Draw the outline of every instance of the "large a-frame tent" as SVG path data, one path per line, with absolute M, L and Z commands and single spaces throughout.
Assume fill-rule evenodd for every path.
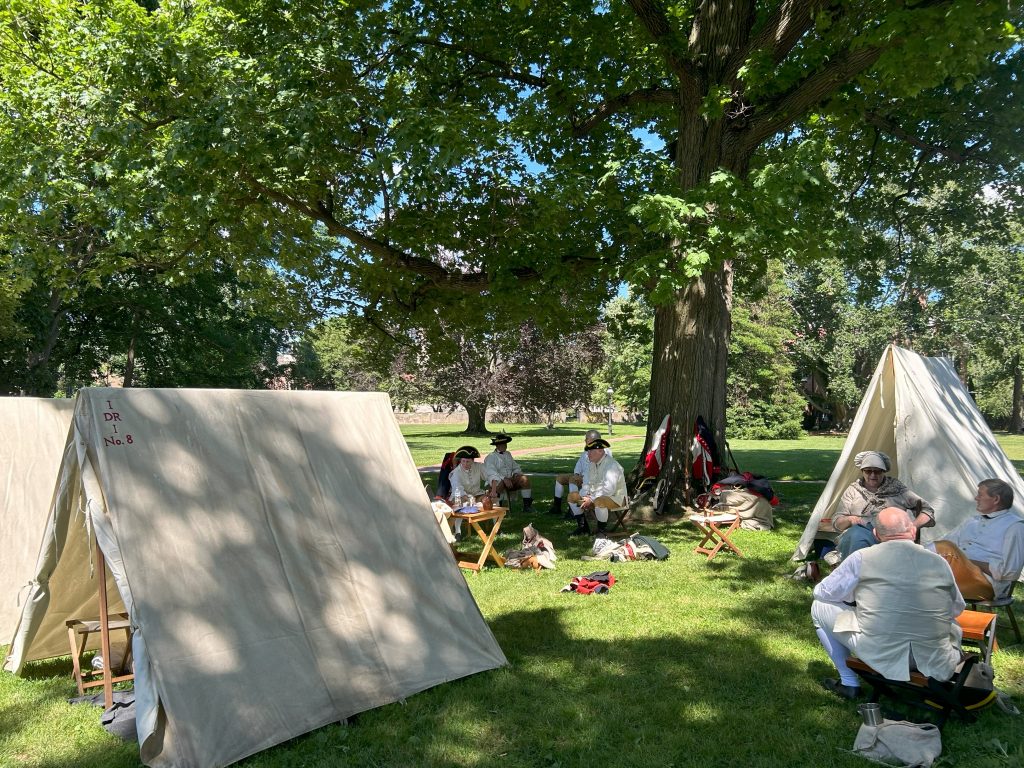
M 13 635 L 20 613 L 19 602 L 27 597 L 26 586 L 32 578 L 40 544 L 41 533 L 47 518 L 74 408 L 74 400 L 19 397 L 0 397 L 0 643 L 6 643 Z
M 793 559 L 802 560 L 809 554 L 821 519 L 832 516 L 845 489 L 860 476 L 852 460 L 859 451 L 876 450 L 889 454 L 893 463 L 890 473 L 932 504 L 936 512 L 936 526 L 922 530 L 922 541 L 936 541 L 974 512 L 978 481 L 994 477 L 1010 483 L 1015 492 L 1014 509 L 1024 509 L 1024 481 L 1004 453 L 948 358 L 926 357 L 892 345 L 884 351 L 858 409 L 839 460 L 812 513 Z
M 99 544 L 134 627 L 136 718 L 142 761 L 149 765 L 200 768 L 223 766 L 318 727 L 506 662 L 441 534 L 385 394 L 374 393 L 90 389 L 81 391 L 31 594 L 5 667 L 17 673 L 27 661 L 66 652 L 65 619 L 98 616 L 96 579 L 87 594 L 75 588 L 94 570 L 92 542 Z

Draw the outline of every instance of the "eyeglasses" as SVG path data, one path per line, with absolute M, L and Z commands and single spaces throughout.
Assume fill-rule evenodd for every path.
M 873 468 L 862 469 L 862 473 L 874 475 L 876 474 L 881 475 L 885 475 L 885 470 Z

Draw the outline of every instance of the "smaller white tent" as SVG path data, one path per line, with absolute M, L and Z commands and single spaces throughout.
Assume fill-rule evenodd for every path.
M 88 389 L 80 391 L 31 590 L 4 668 L 17 674 L 27 661 L 68 653 L 65 619 L 98 617 L 94 547 L 98 544 L 113 576 L 111 610 L 127 609 L 134 631 L 136 719 L 142 762 L 161 768 L 217 768 L 352 714 L 397 701 L 433 686 L 507 663 L 443 538 L 385 394 L 203 390 Z
M 885 350 L 862 399 L 839 460 L 813 510 L 793 559 L 802 561 L 810 552 L 820 521 L 833 515 L 844 490 L 860 476 L 852 458 L 864 449 L 886 452 L 892 460 L 890 475 L 898 478 L 932 505 L 936 512 L 936 526 L 922 530 L 922 541 L 936 541 L 975 512 L 975 498 L 978 482 L 989 477 L 1004 480 L 1015 489 L 1014 509 L 1024 510 L 1024 481 L 1004 453 L 948 358 L 926 357 L 892 345 Z
M 26 587 L 33 577 L 42 531 L 47 518 L 74 408 L 74 400 L 19 397 L 0 397 L 0 644 L 7 642 L 13 634 L 20 614 L 19 600 L 27 597 Z

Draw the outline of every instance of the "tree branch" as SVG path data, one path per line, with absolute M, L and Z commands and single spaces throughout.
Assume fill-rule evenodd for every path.
M 444 41 L 437 38 L 421 36 L 412 38 L 410 42 L 439 48 L 456 52 L 494 66 L 497 70 L 495 76 L 539 88 L 546 88 L 552 83 L 544 77 L 518 71 L 508 62 L 481 52 L 465 45 Z
M 929 155 L 942 155 L 958 163 L 966 163 L 969 159 L 968 154 L 969 150 L 961 151 L 954 150 L 947 146 L 925 142 L 907 131 L 890 119 L 872 111 L 865 114 L 866 122 L 879 130 L 905 142 Z
M 619 111 L 632 105 L 644 103 L 675 104 L 679 101 L 677 95 L 673 90 L 662 88 L 646 88 L 612 97 L 599 104 L 584 120 L 572 119 L 572 132 L 574 137 L 578 138 L 586 135 L 597 126 Z
M 670 69 L 680 81 L 681 88 L 687 92 L 697 92 L 698 88 L 697 78 L 690 63 L 678 55 L 673 44 L 675 36 L 664 10 L 653 0 L 626 0 L 644 28 L 658 47 Z
M 820 0 L 783 0 L 771 14 L 762 30 L 742 49 L 735 54 L 728 68 L 730 72 L 736 72 L 754 51 L 768 50 L 774 65 L 781 63 L 801 38 L 813 25 L 813 11 L 824 4 Z
M 437 286 L 469 293 L 482 291 L 490 285 L 491 277 L 486 271 L 472 272 L 451 271 L 427 258 L 419 257 L 394 247 L 334 218 L 324 200 L 309 204 L 265 184 L 246 171 L 241 171 L 241 175 L 251 186 L 270 199 L 298 213 L 323 224 L 330 235 L 344 238 L 370 253 L 385 265 L 416 275 Z M 514 267 L 509 273 L 518 280 L 531 280 L 540 278 L 540 274 L 532 267 Z
M 880 132 L 875 130 L 868 158 L 861 181 L 851 191 L 847 199 L 847 206 L 852 205 L 857 195 L 864 186 L 868 183 L 877 155 L 877 151 L 880 141 Z
M 766 139 L 790 125 L 814 106 L 826 100 L 852 79 L 872 65 L 883 52 L 883 48 L 867 46 L 853 50 L 848 48 L 833 56 L 826 66 L 809 75 L 786 93 L 769 103 L 768 107 L 751 119 L 745 141 L 750 146 L 757 147 Z
M 128 111 L 128 115 L 140 123 L 145 130 L 153 130 L 170 124 L 179 119 L 178 115 L 173 114 L 154 120 L 149 119 L 145 117 L 138 111 Z

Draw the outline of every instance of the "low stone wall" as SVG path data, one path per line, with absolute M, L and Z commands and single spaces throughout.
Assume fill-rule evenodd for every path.
M 460 424 L 465 425 L 467 421 L 467 416 L 465 412 L 443 413 L 399 412 L 395 412 L 395 417 L 399 424 Z
M 466 425 L 468 416 L 464 410 L 460 409 L 449 413 L 447 412 L 437 413 L 426 411 L 404 412 L 394 412 L 395 417 L 399 424 L 459 424 Z M 584 412 L 580 416 L 588 423 L 597 425 L 606 423 L 608 414 L 596 414 Z M 504 420 L 500 411 L 487 411 L 486 421 L 488 424 L 497 423 L 509 423 Z M 613 416 L 613 423 L 626 423 L 626 413 L 617 411 Z M 577 414 L 560 414 L 555 416 L 554 422 L 559 423 L 567 421 L 567 416 L 578 418 Z

